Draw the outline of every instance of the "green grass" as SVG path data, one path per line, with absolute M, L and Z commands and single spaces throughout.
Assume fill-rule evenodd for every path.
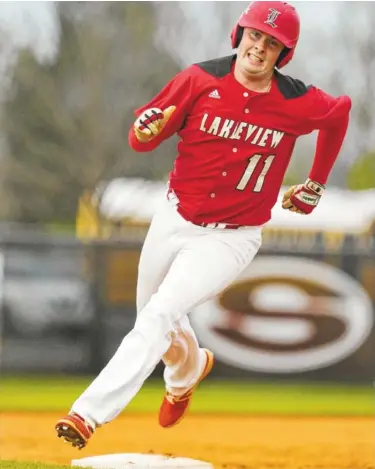
M 0 460 L 0 468 L 3 469 L 72 469 L 75 467 L 68 465 L 46 464 L 39 462 L 32 462 L 10 461 L 6 461 Z
M 220 383 L 212 380 L 206 380 L 194 397 L 191 411 L 196 413 L 253 414 L 306 415 L 373 416 L 375 412 L 375 396 L 373 388 L 369 386 L 347 386 L 304 384 L 267 383 L 231 382 Z M 88 378 L 67 377 L 63 378 L 50 378 L 2 377 L 0 384 L 0 412 L 15 411 L 51 411 L 66 412 L 72 403 L 92 380 Z M 164 390 L 162 381 L 149 381 L 127 408 L 127 412 L 157 412 Z M 71 466 L 48 464 L 38 462 L 0 461 L 0 469 L 72 469 Z
M 208 380 L 201 385 L 193 400 L 191 411 L 197 413 L 204 413 L 282 415 L 334 415 L 373 416 L 375 412 L 375 398 L 374 389 L 370 386 L 348 386 L 305 384 L 266 383 L 232 382 L 216 382 L 212 380 Z M 91 381 L 89 378 L 66 377 L 62 378 L 52 378 L 2 377 L 0 384 L 0 412 L 15 411 L 47 411 L 66 412 L 74 401 Z M 126 410 L 126 412 L 157 412 L 164 390 L 162 382 L 148 381 Z

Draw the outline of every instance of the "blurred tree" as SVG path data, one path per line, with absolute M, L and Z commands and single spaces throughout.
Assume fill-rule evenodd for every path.
M 6 193 L 10 201 L 5 218 L 30 222 L 73 222 L 79 197 L 85 189 L 94 187 L 99 181 L 119 176 L 137 176 L 151 179 L 164 177 L 171 167 L 174 156 L 173 140 L 168 142 L 152 154 L 136 154 L 130 150 L 127 141 L 128 131 L 134 119 L 134 109 L 144 104 L 159 91 L 180 68 L 167 53 L 158 51 L 153 44 L 153 36 L 156 25 L 154 10 L 148 2 L 57 2 L 61 21 L 60 50 L 54 63 L 39 64 L 27 50 L 20 53 L 14 72 L 13 88 L 5 107 L 3 125 L 9 148 L 8 157 L 3 161 L 2 168 Z
M 351 167 L 348 173 L 348 188 L 354 190 L 358 190 L 375 189 L 375 152 L 369 152 L 360 157 Z
M 357 190 L 375 188 L 375 135 L 373 130 L 375 119 L 375 83 L 374 79 L 375 65 L 375 43 L 373 39 L 373 26 L 375 22 L 375 10 L 372 5 L 365 2 L 352 2 L 342 3 L 338 2 L 337 11 L 337 40 L 343 47 L 337 48 L 337 43 L 329 45 L 341 58 L 341 67 L 337 67 L 332 70 L 330 80 L 331 88 L 342 94 L 348 94 L 352 100 L 352 107 L 350 115 L 350 123 L 346 140 L 347 158 L 342 163 L 343 184 L 350 189 Z M 357 35 L 353 36 L 353 25 L 360 25 Z

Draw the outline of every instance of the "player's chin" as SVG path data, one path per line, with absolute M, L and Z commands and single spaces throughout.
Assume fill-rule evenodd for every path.
M 246 60 L 243 65 L 243 66 L 245 70 L 248 74 L 257 75 L 264 73 L 267 67 L 265 62 L 259 63 L 255 63 L 253 64 Z
M 246 66 L 245 67 L 245 71 L 250 75 L 260 75 L 264 73 L 264 67 L 258 66 L 252 66 L 248 65 Z

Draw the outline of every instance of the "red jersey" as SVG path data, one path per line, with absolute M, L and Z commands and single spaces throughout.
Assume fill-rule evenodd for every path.
M 132 127 L 129 133 L 129 143 L 135 151 L 151 151 L 176 132 L 179 136 L 178 151 L 173 170 L 170 174 L 170 187 L 179 198 L 181 211 L 185 217 L 194 223 L 225 223 L 254 226 L 263 224 L 270 219 L 272 208 L 276 202 L 297 138 L 318 129 L 320 130 L 314 164 L 309 177 L 324 185 L 340 149 L 347 129 L 351 100 L 346 95 L 336 98 L 313 86 L 306 87 L 302 82 L 275 71 L 270 91 L 266 93 L 251 92 L 236 80 L 233 73 L 235 55 L 192 65 L 175 76 L 153 100 L 135 111 L 137 117 L 148 108 L 156 107 L 163 110 L 172 105 L 177 107 L 163 131 L 148 143 L 140 143 L 136 138 Z

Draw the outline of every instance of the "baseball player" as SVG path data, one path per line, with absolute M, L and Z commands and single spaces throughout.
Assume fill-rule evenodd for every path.
M 170 178 L 165 200 L 153 219 L 141 253 L 137 291 L 137 318 L 133 329 L 126 335 L 113 357 L 93 382 L 74 403 L 69 414 L 56 423 L 57 434 L 78 448 L 83 448 L 98 427 L 113 420 L 128 404 L 161 360 L 165 363 L 164 375 L 166 392 L 159 411 L 159 424 L 167 428 L 176 425 L 184 416 L 198 383 L 209 374 L 213 365 L 213 354 L 199 345 L 187 315 L 191 310 L 222 292 L 251 262 L 261 246 L 262 227 L 269 220 L 298 137 L 319 130 L 316 151 L 311 170 L 305 182 L 292 187 L 285 193 L 282 203 L 284 209 L 303 214 L 310 214 L 319 203 L 331 170 L 340 150 L 347 130 L 351 101 L 348 96 L 334 97 L 317 88 L 285 75 L 279 72 L 292 58 L 299 38 L 300 24 L 299 17 L 294 7 L 285 2 L 273 1 L 254 1 L 241 15 L 231 34 L 232 47 L 237 50 L 237 54 L 192 65 L 179 73 L 147 104 L 136 111 L 137 118 L 129 133 L 129 145 L 137 152 L 150 152 L 176 132 L 179 137 L 176 160 Z

